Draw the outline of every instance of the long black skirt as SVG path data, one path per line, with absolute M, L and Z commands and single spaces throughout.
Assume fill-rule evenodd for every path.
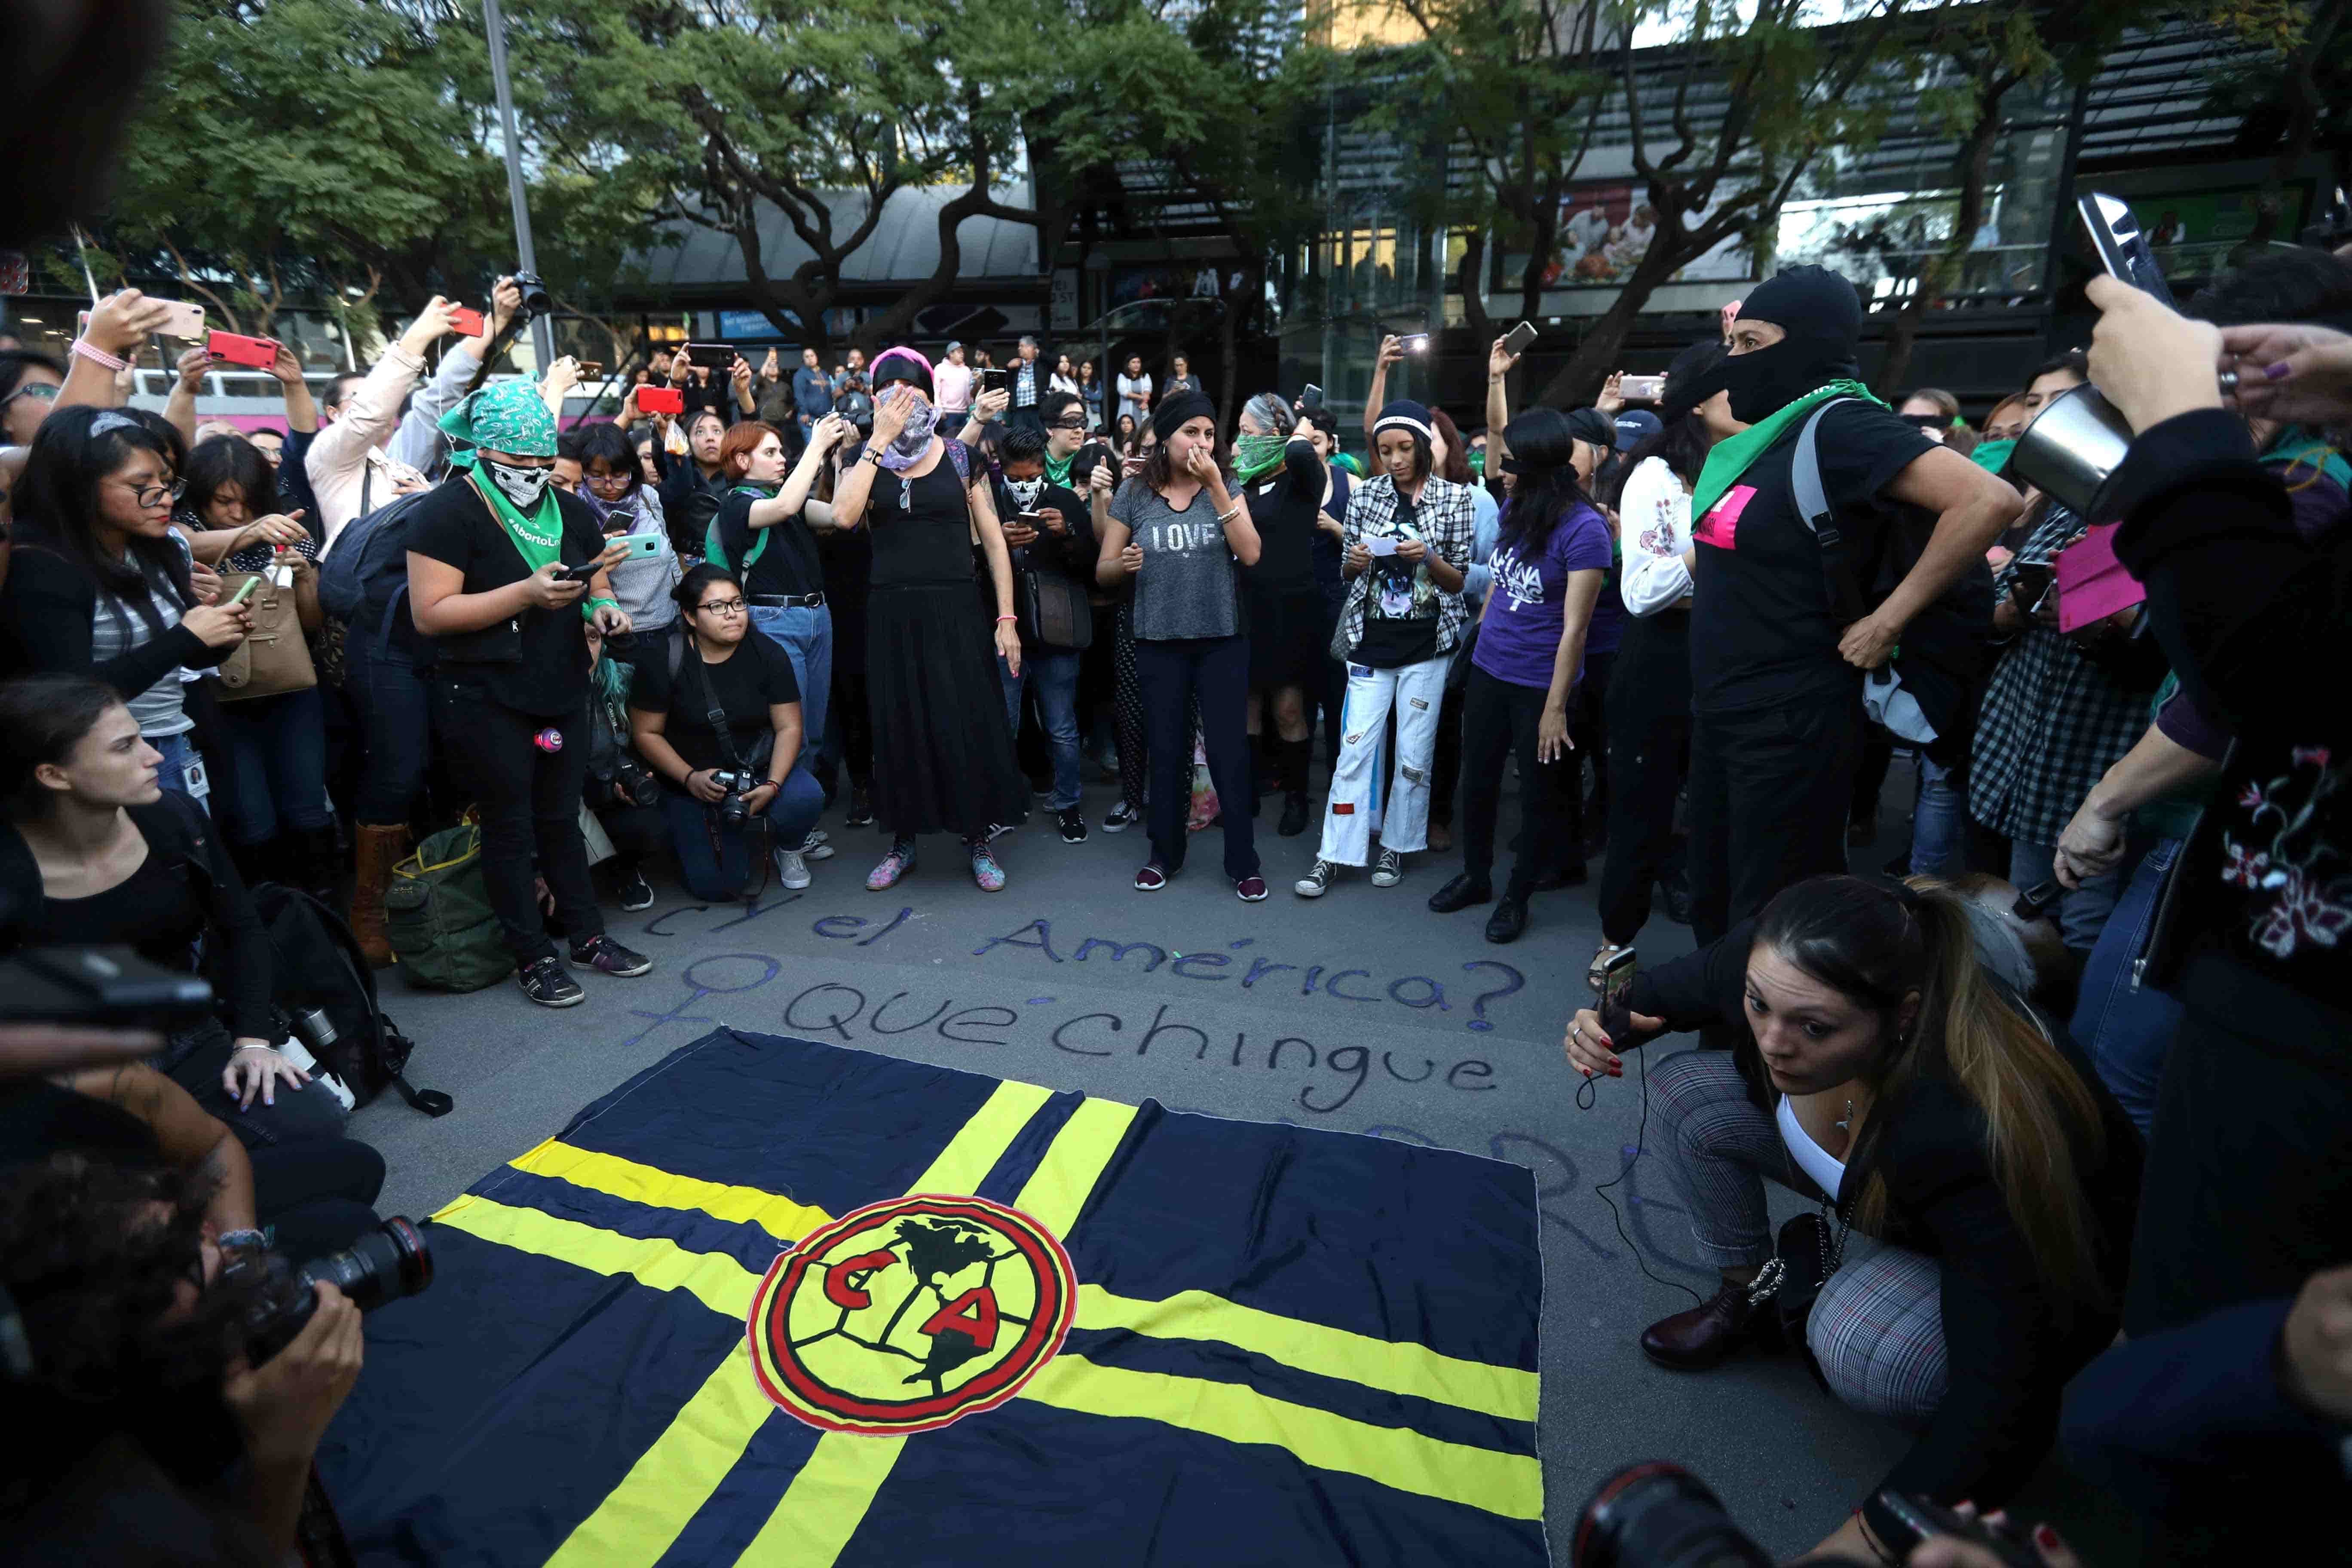
M 880 827 L 895 836 L 949 831 L 967 839 L 1024 820 L 1029 787 L 1017 764 L 989 623 L 982 616 L 971 585 L 876 585 L 867 605 L 867 667 L 874 765 L 872 801 Z
M 1252 582 L 1245 584 L 1243 599 L 1250 646 L 1250 685 L 1255 691 L 1293 686 L 1319 690 L 1328 663 L 1329 621 L 1319 589 L 1310 582 L 1300 587 L 1272 588 Z

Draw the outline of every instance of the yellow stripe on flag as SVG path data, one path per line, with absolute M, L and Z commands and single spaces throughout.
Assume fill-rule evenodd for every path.
M 738 1567 L 774 1563 L 798 1568 L 832 1568 L 886 1481 L 906 1439 L 828 1431 L 749 1547 L 737 1560 Z M 1013 1206 L 1062 1237 L 1076 1219 L 1137 1112 L 1135 1107 L 1087 1098 L 1054 1138 L 1036 1171 L 1014 1201 Z M 1049 1097 L 1044 1089 L 1008 1081 L 909 1191 L 969 1194 L 1001 1157 L 1012 1136 Z M 1010 1132 L 992 1148 L 960 1149 L 968 1133 L 1009 1121 Z
M 849 1538 L 866 1516 L 908 1438 L 827 1432 L 793 1479 L 776 1509 L 736 1562 L 738 1565 L 776 1564 L 780 1568 L 814 1568 L 836 1563 Z
M 573 1530 L 546 1568 L 647 1568 L 665 1554 L 742 1455 L 764 1421 L 781 1415 L 756 1384 L 747 1344 L 739 1342 L 674 1420 L 587 1519 Z M 805 1505 L 818 1502 L 795 1481 L 756 1540 L 793 1542 L 797 1563 L 826 1568 L 864 1514 L 895 1461 L 899 1440 L 827 1433 L 803 1469 L 824 1488 L 820 1506 L 792 1510 L 809 1522 L 782 1517 L 796 1494 Z M 1040 1086 L 1002 1081 L 908 1191 L 968 1194 L 985 1177 L 1051 1092 Z M 746 1275 L 751 1283 L 729 1313 L 745 1321 L 758 1279 Z M 818 1551 L 820 1538 L 833 1544 Z
M 1234 1442 L 1279 1447 L 1310 1468 L 1357 1475 L 1384 1486 L 1472 1507 L 1507 1518 L 1539 1521 L 1543 1517 L 1541 1468 L 1537 1458 L 1444 1441 L 1407 1429 L 1376 1426 L 1275 1398 L 1243 1384 L 1107 1367 L 1066 1350 L 1040 1369 L 1017 1396 L 1057 1408 L 1106 1417 L 1149 1419 Z
M 1137 1107 L 1090 1097 L 1081 1102 L 1067 1123 L 1053 1142 L 1035 1171 L 1011 1205 L 1034 1219 L 1064 1241 L 1137 1114 Z
M 1267 1312 L 1192 1289 L 1156 1302 L 1120 1297 L 1093 1284 L 1079 1285 L 1076 1326 L 1087 1329 L 1121 1329 L 1158 1338 L 1217 1342 L 1266 1356 L 1289 1367 L 1398 1394 L 1415 1396 L 1507 1419 L 1532 1422 L 1537 1417 L 1538 1385 L 1537 1373 L 1442 1354 L 1419 1342 L 1391 1342 Z
M 780 1240 L 795 1240 L 829 1222 L 832 1216 L 816 1207 L 755 1188 L 715 1183 L 673 1173 L 617 1156 L 580 1148 L 551 1138 L 509 1163 L 515 1168 L 654 1207 L 701 1211 L 727 1222 L 756 1224 Z
M 628 1275 L 651 1287 L 664 1290 L 686 1289 L 717 1313 L 745 1320 L 761 1278 L 729 1255 L 691 1251 L 666 1238 L 641 1238 L 555 1216 L 537 1209 L 509 1205 L 470 1194 L 458 1199 L 435 1216 L 436 1222 L 503 1246 L 551 1258 L 604 1275 Z
M 1006 1080 L 999 1082 L 982 1107 L 959 1131 L 931 1163 L 907 1189 L 908 1194 L 937 1193 L 971 1195 L 1008 1149 L 1021 1130 L 1051 1097 L 1051 1091 L 1040 1086 Z

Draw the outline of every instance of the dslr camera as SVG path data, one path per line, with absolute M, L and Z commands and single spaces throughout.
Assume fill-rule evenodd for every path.
M 222 1267 L 222 1279 L 255 1282 L 258 1286 L 245 1323 L 249 1363 L 257 1366 L 279 1352 L 297 1336 L 317 1310 L 314 1281 L 331 1282 L 366 1313 L 387 1302 L 420 1293 L 432 1282 L 433 1268 L 429 1247 L 414 1220 L 395 1215 L 359 1239 L 352 1247 L 294 1268 L 278 1253 L 254 1248 L 234 1249 Z
M 612 773 L 603 780 L 618 798 L 636 807 L 648 807 L 657 804 L 661 795 L 660 780 L 652 771 L 632 755 L 623 755 L 615 764 Z
M 767 781 L 749 768 L 733 771 L 717 770 L 713 774 L 713 782 L 725 793 L 713 808 L 718 814 L 721 826 L 730 829 L 740 829 L 747 825 L 751 811 L 744 795 Z
M 1570 1559 L 1572 1568 L 1773 1568 L 1777 1558 L 1739 1527 L 1713 1491 L 1691 1472 L 1669 1461 L 1651 1460 L 1626 1467 L 1603 1480 L 1577 1520 Z M 1984 1548 L 2006 1568 L 2040 1568 L 2039 1553 L 1979 1519 L 1963 1517 L 1924 1498 L 1887 1489 L 1874 1501 L 1894 1520 L 1898 1537 L 1883 1542 L 1897 1561 L 1905 1560 L 1920 1542 L 1937 1535 L 1951 1535 Z M 1808 1561 L 1846 1568 L 1866 1568 L 1844 1558 L 1814 1558 Z
M 513 276 L 513 280 L 520 294 L 520 304 L 517 320 L 523 321 L 554 314 L 554 308 L 551 297 L 541 278 L 533 272 L 519 269 Z

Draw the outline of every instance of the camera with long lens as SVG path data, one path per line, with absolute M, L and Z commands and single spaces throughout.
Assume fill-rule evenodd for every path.
M 713 772 L 713 781 L 724 793 L 722 799 L 714 805 L 721 826 L 729 829 L 741 828 L 747 825 L 751 811 L 744 795 L 765 782 L 748 769 Z
M 518 320 L 527 320 L 553 314 L 554 308 L 551 298 L 541 278 L 533 272 L 520 270 L 513 275 L 513 281 L 520 293 L 520 303 L 518 314 Z
M 660 782 L 653 772 L 633 757 L 623 757 L 616 763 L 607 781 L 616 795 L 636 807 L 650 807 L 659 803 L 661 791 Z
M 1772 1568 L 1776 1557 L 1739 1528 L 1710 1489 L 1689 1471 L 1669 1461 L 1653 1460 L 1629 1466 L 1603 1480 L 1578 1519 L 1570 1562 L 1575 1568 Z M 1840 1563 L 1842 1559 L 1814 1558 L 1813 1563 Z
M 430 1250 L 416 1224 L 404 1216 L 386 1219 L 346 1250 L 314 1259 L 296 1268 L 276 1251 L 247 1250 L 236 1254 L 223 1265 L 223 1279 L 242 1276 L 257 1279 L 260 1285 L 245 1323 L 248 1360 L 257 1366 L 274 1356 L 297 1336 L 317 1310 L 316 1280 L 332 1283 L 365 1313 L 387 1302 L 420 1293 L 431 1283 L 433 1269 Z

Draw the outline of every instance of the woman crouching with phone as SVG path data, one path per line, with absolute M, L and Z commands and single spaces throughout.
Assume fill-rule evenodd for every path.
M 607 637 L 631 630 L 631 622 L 611 596 L 609 572 L 626 553 L 625 541 L 607 542 L 591 508 L 550 485 L 558 440 L 553 418 L 537 388 L 519 378 L 473 393 L 440 421 L 456 444 L 452 476 L 422 500 L 406 552 L 410 605 L 416 629 L 437 641 L 434 698 L 436 729 L 480 809 L 483 866 L 490 900 L 526 996 L 543 1006 L 569 1006 L 583 999 L 549 937 L 535 896 L 534 875 L 544 879 L 570 945 L 571 964 L 624 977 L 647 973 L 652 962 L 609 938 L 595 899 L 578 818 L 589 753 L 587 624 Z
M 1696 1049 L 1668 1058 L 1650 1077 L 1663 1121 L 1658 1145 L 1691 1216 L 1696 1247 L 1723 1278 L 1714 1298 L 1648 1327 L 1641 1347 L 1663 1367 L 1697 1372 L 1774 1334 L 1808 1270 L 1825 1276 L 1803 1321 L 1804 1343 L 1827 1389 L 1850 1406 L 1920 1427 L 1918 1439 L 1856 1513 L 1816 1551 L 1885 1559 L 1897 1526 L 1874 1501 L 1880 1489 L 1996 1507 L 2021 1486 L 2050 1449 L 2065 1382 L 2114 1339 L 2139 1184 L 2139 1142 L 2119 1109 L 2063 1037 L 1979 958 L 1977 916 L 1958 891 L 1928 878 L 1904 885 L 1833 875 L 1797 883 L 1716 943 L 1633 978 L 1615 1038 L 1592 1010 L 1577 1013 L 1564 1043 L 1570 1065 L 1588 1079 L 1622 1076 L 1618 1051 L 1664 1032 L 1746 1024 L 1732 1051 Z M 1767 1178 L 1823 1205 L 1817 1237 L 1792 1220 L 1777 1253 L 1762 1184 Z
M 824 806 L 823 790 L 803 764 L 803 731 L 800 692 L 787 652 L 769 637 L 749 637 L 750 620 L 741 581 L 723 568 L 707 563 L 690 570 L 674 593 L 684 621 L 681 636 L 639 656 L 629 696 L 633 743 L 666 784 L 663 811 L 685 885 L 695 898 L 719 901 L 740 897 L 756 865 L 748 847 L 751 824 L 762 823 L 784 887 L 805 888 L 811 879 L 800 849 Z

